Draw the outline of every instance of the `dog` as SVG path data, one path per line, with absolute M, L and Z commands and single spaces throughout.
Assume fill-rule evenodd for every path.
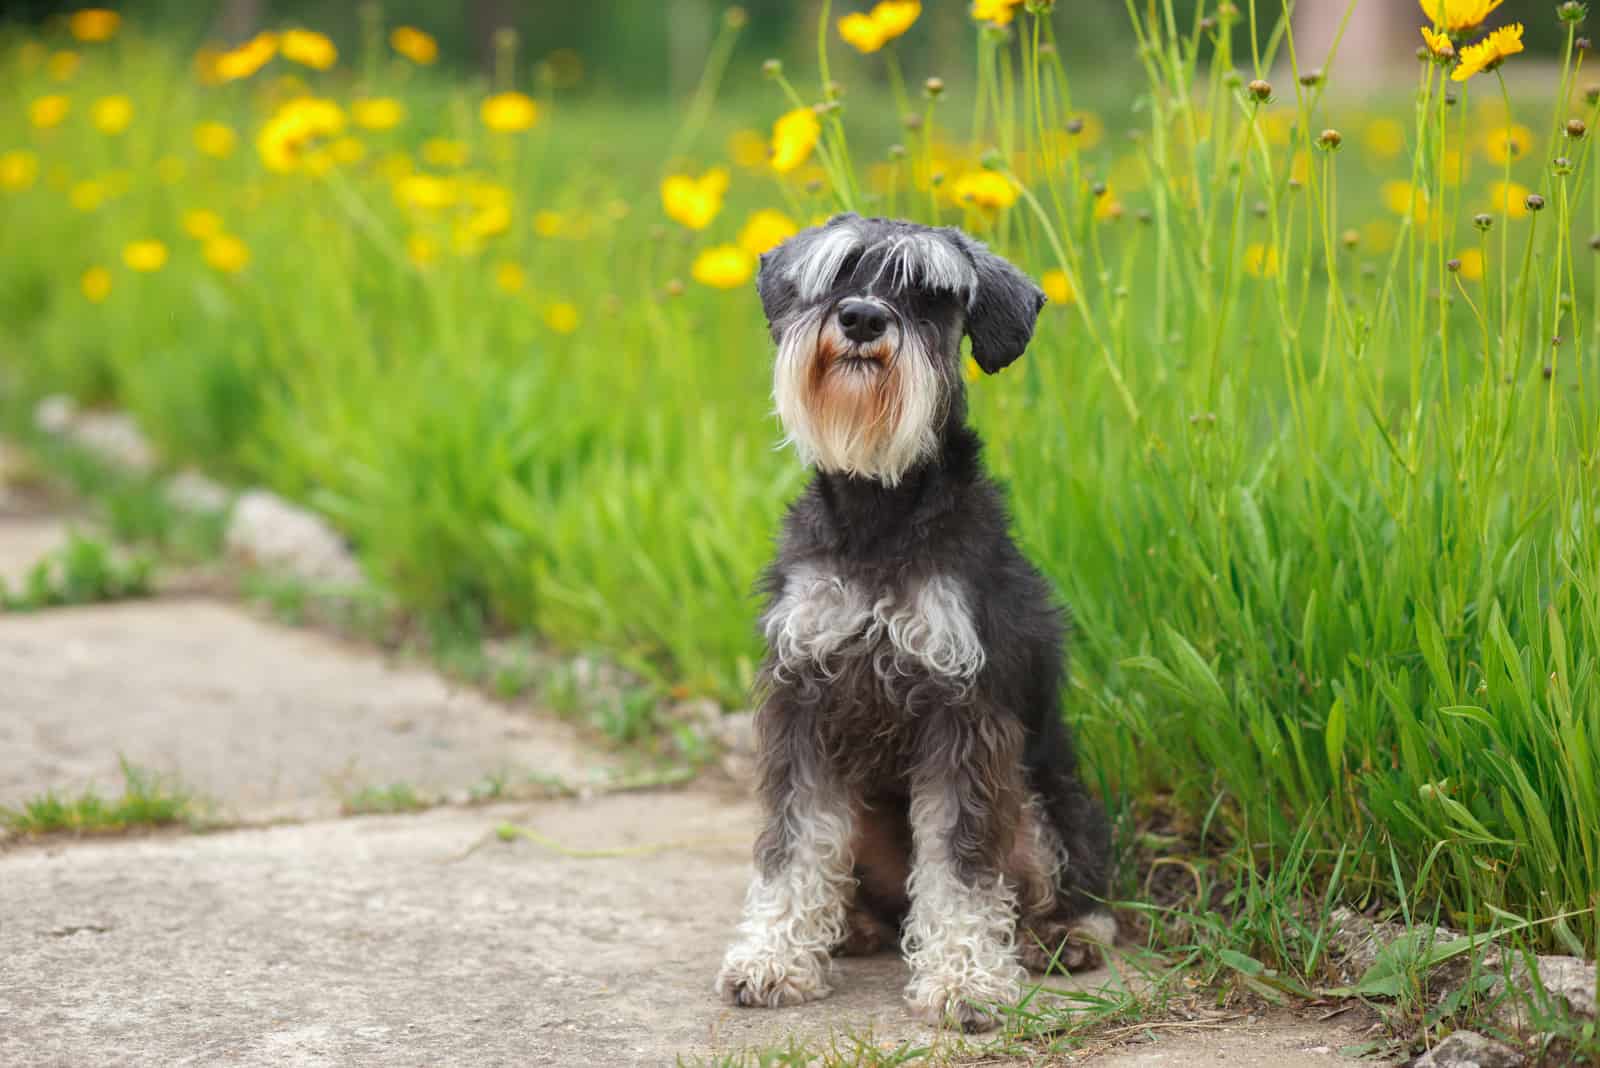
M 758 791 L 765 815 L 741 922 L 714 986 L 729 1005 L 776 1008 L 827 997 L 832 954 L 871 953 L 900 938 L 911 969 L 905 997 L 912 1014 L 936 1026 L 985 1031 L 1020 997 L 1027 970 L 1089 967 L 1116 936 L 1115 919 L 1100 905 L 1108 885 L 1110 833 L 1104 809 L 1079 780 L 1071 738 L 1059 714 L 1066 620 L 1046 581 L 1012 543 L 1002 493 L 980 467 L 980 439 L 968 424 L 960 341 L 985 373 L 995 374 L 1024 354 L 1046 297 L 1025 274 L 958 229 L 843 214 L 791 238 L 761 258 L 756 285 L 776 349 L 773 395 L 786 440 L 815 474 L 787 514 L 763 586 L 766 653 L 758 681 Z

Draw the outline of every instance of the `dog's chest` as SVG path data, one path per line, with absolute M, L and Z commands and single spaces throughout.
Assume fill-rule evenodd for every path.
M 871 587 L 821 567 L 804 565 L 792 568 L 763 621 L 771 658 L 779 677 L 804 675 L 830 682 L 861 675 L 869 676 L 892 694 L 902 683 L 933 679 L 965 688 L 978 676 L 986 657 L 971 611 L 969 595 L 959 582 L 941 574 Z

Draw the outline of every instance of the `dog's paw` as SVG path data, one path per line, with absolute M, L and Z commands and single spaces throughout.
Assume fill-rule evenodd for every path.
M 908 995 L 906 1002 L 908 1011 L 912 1017 L 932 1027 L 960 1031 L 971 1034 L 989 1031 L 999 1026 L 1003 1016 L 998 1010 L 999 1002 L 976 999 L 957 988 L 946 991 L 929 991 Z M 1005 1003 L 1015 1002 L 1015 996 L 999 999 Z
M 1117 934 L 1117 923 L 1109 912 L 1095 911 L 1079 917 L 1069 923 L 1053 923 L 1023 930 L 1018 941 L 1019 958 L 1028 971 L 1036 973 L 1070 973 L 1091 970 L 1101 965 Z
M 714 987 L 718 995 L 728 1005 L 751 1008 L 778 1008 L 798 1005 L 827 997 L 831 992 L 819 967 L 809 960 L 790 962 L 745 958 L 726 961 Z

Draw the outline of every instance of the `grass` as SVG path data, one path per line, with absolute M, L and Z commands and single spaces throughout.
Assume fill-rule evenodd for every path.
M 421 795 L 407 783 L 395 783 L 382 786 L 371 786 L 363 788 L 347 796 L 342 802 L 341 811 L 346 815 L 366 815 L 417 812 L 432 806 L 436 802 Z
M 1600 282 L 1587 241 L 1600 225 L 1582 55 L 1569 48 L 1542 90 L 1513 99 L 1494 73 L 1456 84 L 1442 66 L 1419 64 L 1413 95 L 1370 110 L 1332 92 L 1349 57 L 1336 55 L 1314 75 L 1276 4 L 1200 5 L 1191 24 L 1160 0 L 1128 6 L 1143 86 L 1091 100 L 1097 71 L 1065 68 L 1053 43 L 1069 15 L 1020 12 L 1011 30 L 974 29 L 975 74 L 937 96 L 902 87 L 886 58 L 851 55 L 821 26 L 827 50 L 762 96 L 718 97 L 722 44 L 695 105 L 584 106 L 541 88 L 542 121 L 524 134 L 487 132 L 476 119 L 480 87 L 451 84 L 375 51 L 330 72 L 294 71 L 323 97 L 394 96 L 410 116 L 393 131 L 353 131 L 364 158 L 338 164 L 314 144 L 289 174 L 267 170 L 251 139 L 297 90 L 276 78 L 201 87 L 161 40 L 132 31 L 92 51 L 63 89 L 32 41 L 6 47 L 0 150 L 28 153 L 37 175 L 0 194 L 0 324 L 22 389 L 127 405 L 168 456 L 267 484 L 333 518 L 393 600 L 423 618 L 470 622 L 482 635 L 524 630 L 566 647 L 603 649 L 654 687 L 742 702 L 760 652 L 750 591 L 783 506 L 803 482 L 767 414 L 769 344 L 752 295 L 693 281 L 698 252 L 737 240 L 751 211 L 776 207 L 798 224 L 846 207 L 968 227 L 1041 278 L 1055 296 L 1029 353 L 1012 371 L 969 387 L 991 466 L 1009 485 L 1017 535 L 1076 613 L 1075 675 L 1062 704 L 1128 841 L 1158 820 L 1207 885 L 1233 896 L 1217 927 L 1158 928 L 1225 982 L 1255 992 L 1322 983 L 1324 913 L 1335 903 L 1441 921 L 1470 934 L 1517 926 L 1533 947 L 1595 952 L 1600 871 L 1600 410 Z M 737 150 L 790 107 L 822 102 L 821 141 L 784 176 Z M 707 229 L 685 230 L 658 207 L 659 178 L 726 166 L 730 185 Z M 215 212 L 252 253 L 241 272 L 215 270 L 183 228 L 197 208 Z M 104 94 L 128 94 L 137 118 L 120 136 L 97 133 L 85 113 Z M 200 154 L 190 134 L 200 119 L 223 121 L 242 136 L 226 159 Z M 59 128 L 29 127 L 27 102 L 60 90 L 77 108 Z M 606 713 L 618 737 L 670 730 L 627 698 Z M 171 258 L 153 273 L 121 266 L 125 244 L 162 239 Z M 510 206 L 504 231 L 476 234 L 486 203 Z M 1248 84 L 1282 65 L 1291 75 L 1259 96 Z M 109 292 L 79 285 L 92 267 L 110 270 Z M 1239 35 L 1210 32 L 1205 16 L 1241 20 Z
M 107 799 L 90 790 L 75 798 L 68 798 L 49 793 L 14 808 L 0 807 L 0 825 L 17 834 L 28 836 L 59 834 L 89 835 L 119 833 L 135 829 L 161 827 L 187 822 L 195 818 L 192 797 L 156 776 L 124 760 L 120 761 L 124 782 L 123 794 L 118 798 Z
M 78 532 L 69 535 L 67 543 L 37 562 L 15 592 L 9 591 L 4 582 L 0 580 L 0 611 L 23 612 L 58 606 L 100 603 L 148 596 L 151 588 L 152 561 L 143 555 L 121 560 L 101 539 Z

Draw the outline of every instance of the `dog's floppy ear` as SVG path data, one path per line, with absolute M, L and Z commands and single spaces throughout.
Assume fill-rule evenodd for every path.
M 957 243 L 972 262 L 976 281 L 967 307 L 966 332 L 970 339 L 973 358 L 984 373 L 993 374 L 1009 365 L 1022 355 L 1031 339 L 1037 319 L 1046 299 L 1041 289 L 1023 272 L 979 242 L 958 231 L 952 231 Z
M 803 235 L 796 235 L 760 256 L 757 278 L 757 289 L 769 327 L 775 331 L 780 320 L 787 316 L 798 298 L 798 286 L 786 276 L 789 257 L 793 254 L 792 244 L 803 239 Z

